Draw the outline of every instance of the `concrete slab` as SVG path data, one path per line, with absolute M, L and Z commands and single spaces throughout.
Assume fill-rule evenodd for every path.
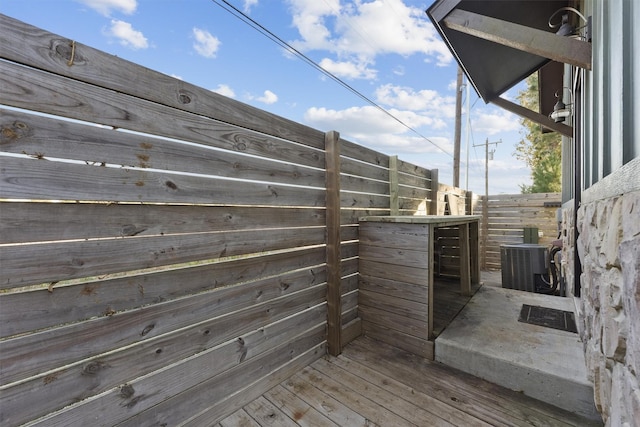
M 582 343 L 578 334 L 517 322 L 523 304 L 535 305 L 569 311 L 575 311 L 572 299 L 483 285 L 452 323 L 442 332 L 435 342 L 436 360 L 450 366 L 564 409 L 591 419 L 602 420 L 595 408 L 593 397 L 593 388 L 587 377 Z

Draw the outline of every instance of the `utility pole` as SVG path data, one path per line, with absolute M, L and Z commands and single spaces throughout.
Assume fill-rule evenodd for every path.
M 501 138 L 498 142 L 489 142 L 488 137 L 484 144 L 477 144 L 472 146 L 475 147 L 485 145 L 485 194 L 483 210 L 482 227 L 482 247 L 486 249 L 488 240 L 488 197 L 489 193 L 488 188 L 488 172 L 489 150 L 489 144 L 494 144 L 496 145 L 502 142 Z M 482 268 L 486 268 L 486 257 L 484 249 L 482 252 L 483 254 L 481 258 L 482 260 Z M 493 155 L 496 149 L 491 150 L 491 157 L 493 160 Z
M 493 160 L 493 154 L 495 153 L 495 149 L 489 151 L 489 145 L 492 144 L 496 145 L 503 142 L 501 140 L 494 142 L 489 142 L 487 137 L 485 144 L 477 144 L 472 147 L 476 147 L 484 145 L 485 147 L 485 196 L 488 201 L 488 166 L 489 156 L 491 153 L 491 160 Z
M 456 96 L 455 119 L 454 146 L 453 182 L 454 187 L 460 187 L 460 161 L 461 139 L 461 124 L 462 102 L 462 82 L 463 72 L 460 66 L 458 68 L 456 86 Z

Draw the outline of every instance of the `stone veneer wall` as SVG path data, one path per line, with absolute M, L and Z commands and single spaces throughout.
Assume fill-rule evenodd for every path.
M 585 360 L 593 382 L 596 407 L 601 413 L 606 424 L 612 426 L 637 425 L 640 416 L 640 192 L 636 191 L 619 196 L 583 204 L 578 211 L 578 251 L 582 264 L 581 297 L 577 302 L 578 323 L 585 350 Z M 563 258 L 563 267 L 569 284 L 573 283 L 573 254 L 568 243 L 572 241 L 573 210 L 564 208 L 563 214 L 566 230 Z

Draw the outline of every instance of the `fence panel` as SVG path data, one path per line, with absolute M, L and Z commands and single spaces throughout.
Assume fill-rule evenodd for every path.
M 488 204 L 483 195 L 478 205 L 478 210 L 484 215 L 488 213 L 486 220 L 481 228 L 480 233 L 482 259 L 481 264 L 484 269 L 501 269 L 500 250 L 500 245 L 522 243 L 524 238 L 524 227 L 537 227 L 540 233 L 539 244 L 548 245 L 558 237 L 558 225 L 556 221 L 556 210 L 561 206 L 561 195 L 557 193 L 539 193 L 537 194 L 510 194 L 489 196 Z
M 0 251 L 0 353 L 3 396 L 2 425 L 85 425 L 93 420 L 110 423 L 148 423 L 155 419 L 174 424 L 205 411 L 224 416 L 229 395 L 255 393 L 254 384 L 267 386 L 322 355 L 326 340 L 327 296 L 324 133 L 299 125 L 0 15 L 1 170 L 0 205 L 2 216 Z M 71 43 L 75 52 L 72 64 L 67 64 Z
M 325 133 L 257 109 L 48 32 L 0 15 L 0 237 L 0 379 L 3 392 L 2 425 L 85 425 L 93 420 L 121 425 L 198 423 L 211 424 L 322 355 L 328 343 L 338 349 L 360 334 L 358 254 L 358 217 L 374 215 L 434 214 L 450 200 L 439 200 L 437 172 L 403 161 L 339 138 L 336 132 Z M 337 342 L 324 332 L 338 328 Z M 325 144 L 330 137 L 337 138 L 331 151 Z M 461 196 L 459 190 L 446 187 L 449 193 Z

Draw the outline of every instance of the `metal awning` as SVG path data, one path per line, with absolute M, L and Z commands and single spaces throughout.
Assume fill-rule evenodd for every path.
M 591 45 L 587 42 L 557 35 L 549 27 L 549 18 L 561 8 L 568 6 L 568 0 L 438 0 L 427 10 L 427 14 L 479 95 L 486 103 L 490 102 L 537 122 L 546 127 L 570 136 L 573 132 L 570 127 L 549 119 L 546 115 L 528 110 L 499 96 L 506 91 L 547 64 L 555 61 L 591 69 Z M 553 97 L 555 92 L 562 89 L 561 74 L 559 88 L 549 87 L 558 82 L 558 78 L 545 78 L 545 94 L 541 94 L 542 111 L 547 110 L 549 94 Z M 549 66 L 547 76 L 553 71 L 553 66 Z

